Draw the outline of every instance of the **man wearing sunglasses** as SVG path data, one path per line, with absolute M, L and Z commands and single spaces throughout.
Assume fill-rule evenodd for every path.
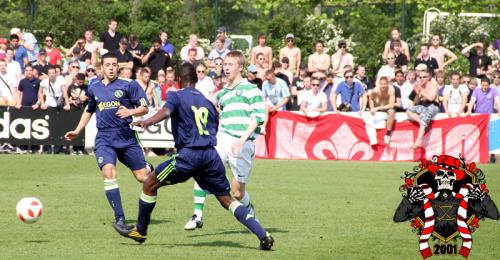
M 59 65 L 59 67 L 62 63 L 62 56 L 60 52 L 57 48 L 55 48 L 53 44 L 54 40 L 54 36 L 53 35 L 49 33 L 45 38 L 45 46 L 44 48 L 46 52 L 49 59 L 49 64 L 54 65 Z
M 294 46 L 294 38 L 295 38 L 293 34 L 290 33 L 285 36 L 286 46 L 281 49 L 280 52 L 279 56 L 279 60 L 283 60 L 283 57 L 288 57 L 290 62 L 290 70 L 296 74 L 297 77 L 298 75 L 298 70 L 299 66 L 301 63 L 301 53 L 300 49 Z
M 335 77 L 339 78 L 343 77 L 344 72 L 343 68 L 347 65 L 354 66 L 353 57 L 350 53 L 347 52 L 347 42 L 344 40 L 340 40 L 338 43 L 338 50 L 333 54 L 331 58 L 332 60 L 332 71 L 335 75 Z

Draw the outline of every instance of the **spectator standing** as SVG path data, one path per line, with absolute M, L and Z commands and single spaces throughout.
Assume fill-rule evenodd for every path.
M 40 107 L 42 110 L 46 110 L 48 107 L 57 108 L 64 108 L 67 112 L 70 108 L 70 107 L 66 90 L 67 90 L 66 85 L 71 86 L 69 85 L 73 85 L 76 80 L 71 81 L 70 84 L 68 84 L 64 77 L 57 75 L 54 67 L 50 67 L 48 70 L 48 77 L 40 82 L 40 86 L 39 97 L 38 95 Z
M 36 38 L 32 33 L 25 33 L 19 32 L 18 36 L 21 35 L 19 40 L 23 39 L 24 40 L 23 45 L 27 51 L 29 63 L 34 64 L 35 64 L 40 49 Z M 11 29 L 11 34 L 15 34 L 14 33 Z
M 71 70 L 71 68 L 69 68 L 70 65 L 77 66 L 81 73 L 82 72 L 83 73 L 86 69 L 87 65 L 88 64 L 81 60 L 80 55 L 81 51 L 82 50 L 78 47 L 73 48 L 73 49 L 69 60 L 66 61 L 63 66 L 63 72 L 67 72 Z M 78 64 L 76 65 L 73 64 Z
M 91 53 L 91 64 L 95 66 L 97 62 L 97 53 L 101 48 L 102 50 L 102 45 L 98 42 L 94 40 L 93 30 L 89 29 L 87 29 L 84 34 L 84 36 L 85 42 L 84 47 L 87 51 Z
M 391 43 L 391 50 L 396 58 L 395 61 L 396 66 L 400 67 L 401 68 L 403 72 L 407 72 L 408 58 L 404 53 L 401 52 L 402 45 L 400 40 L 392 40 Z
M 334 85 L 334 74 L 331 72 L 329 72 L 326 77 L 325 81 L 323 84 L 322 88 L 322 92 L 324 92 L 327 98 L 327 111 L 329 112 L 333 112 L 333 107 L 329 98 L 327 97 L 330 97 L 332 93 Z
M 382 77 L 386 77 L 391 81 L 394 79 L 395 75 L 396 64 L 395 63 L 395 56 L 391 51 L 388 55 L 387 53 L 386 60 L 387 64 L 382 66 L 379 70 L 377 74 L 377 80 L 375 84 L 377 84 L 379 79 Z
M 330 98 L 333 109 L 333 111 L 337 113 L 341 111 L 348 112 L 358 112 L 360 115 L 365 110 L 366 106 L 366 98 L 365 91 L 361 83 L 354 81 L 353 76 L 353 72 L 349 70 L 344 73 L 345 81 L 342 81 L 337 87 Z M 341 104 L 337 105 L 337 95 L 341 95 Z
M 500 106 L 500 96 L 495 89 L 491 88 L 489 80 L 486 78 L 481 78 L 481 87 L 477 88 L 473 91 L 471 99 L 468 105 L 467 115 L 471 115 L 473 108 L 475 113 L 486 114 L 493 114 L 495 106 Z
M 320 90 L 320 80 L 317 78 L 311 78 L 311 90 L 305 93 L 300 105 L 300 111 L 309 116 L 314 116 L 318 115 L 323 112 L 327 111 L 327 97 L 325 93 Z
M 287 110 L 293 111 L 297 111 L 300 110 L 300 104 L 298 101 L 298 97 L 299 93 L 303 91 L 305 78 L 308 77 L 307 68 L 304 64 L 299 67 L 299 75 L 294 78 L 290 87 L 290 96 L 289 101 L 287 105 Z M 309 82 L 309 87 L 310 85 L 310 78 L 308 78 Z
M 49 64 L 52 65 L 57 65 L 61 66 L 62 64 L 62 56 L 59 50 L 60 49 L 55 48 L 54 45 L 54 37 L 53 35 L 49 33 L 45 38 L 45 44 L 44 49 L 46 52 L 49 59 Z
M 206 76 L 206 71 L 207 69 L 205 65 L 201 64 L 199 64 L 196 68 L 196 72 L 198 79 L 197 84 L 196 82 L 195 88 L 201 92 L 206 98 L 210 98 L 215 90 L 215 86 L 212 79 L 210 77 Z
M 174 47 L 172 43 L 169 41 L 168 37 L 168 33 L 166 30 L 162 30 L 160 33 L 161 44 L 161 48 L 165 53 L 169 54 L 171 60 L 173 57 L 174 51 Z M 130 35 L 129 38 L 130 40 Z
M 286 82 L 287 87 L 289 87 L 291 82 L 290 81 L 290 80 L 282 71 L 281 63 L 278 61 L 274 61 L 273 64 L 272 69 L 274 70 L 276 77 L 280 78 L 281 79 Z
M 495 55 L 498 62 L 497 66 L 496 66 L 498 71 L 500 71 L 500 39 L 496 39 L 491 45 L 489 48 Z
M 7 47 L 8 42 L 6 38 L 4 38 L 0 37 L 0 58 L 1 60 L 5 60 L 6 53 Z
M 495 89 L 495 90 L 500 97 L 500 71 L 498 71 L 493 74 L 493 82 L 491 86 L 491 88 Z M 497 105 L 495 108 L 497 112 L 500 112 L 500 106 Z
M 159 110 L 160 106 L 156 92 L 154 83 L 151 79 L 151 74 L 149 68 L 142 68 L 139 72 L 141 76 L 138 82 L 146 94 L 150 108 L 151 111 L 155 111 Z
M 262 87 L 263 81 L 259 78 L 257 76 L 258 71 L 256 66 L 252 64 L 252 65 L 249 66 L 247 70 L 247 80 L 251 83 L 255 85 L 260 89 L 258 90 L 262 90 Z
M 319 78 L 317 79 L 322 79 L 326 78 L 326 74 L 329 68 L 330 64 L 329 58 L 328 54 L 324 53 L 324 45 L 323 41 L 319 40 L 315 42 L 315 52 L 308 57 L 308 69 L 309 73 L 312 73 L 312 77 Z
M 18 82 L 21 80 L 22 72 L 20 64 L 16 61 L 14 59 L 14 50 L 10 47 L 8 47 L 6 53 L 5 60 L 7 64 L 7 71 L 16 77 L 16 82 Z
M 108 52 L 113 52 L 119 48 L 119 42 L 122 37 L 123 37 L 121 33 L 117 31 L 118 22 L 115 19 L 111 18 L 108 22 L 108 30 L 106 31 L 101 33 L 100 38 L 100 42 L 102 42 L 102 48 L 106 50 Z
M 24 77 L 19 83 L 17 95 L 16 108 L 19 109 L 22 107 L 32 107 L 34 111 L 39 108 L 38 98 L 38 94 L 40 87 L 40 80 L 33 76 L 33 68 L 31 64 L 26 64 L 25 68 Z
M 258 36 L 258 45 L 252 48 L 251 51 L 251 61 L 250 59 L 251 64 L 256 64 L 256 57 L 258 53 L 262 53 L 264 56 L 267 63 L 264 69 L 268 69 L 272 67 L 272 63 L 273 57 L 272 52 L 272 48 L 268 46 L 266 46 L 266 43 L 267 39 L 265 34 L 261 32 Z
M 460 52 L 468 59 L 470 64 L 469 69 L 469 74 L 473 77 L 484 78 L 493 71 L 492 63 L 492 59 L 484 52 L 484 46 L 482 42 L 477 42 L 466 47 Z M 474 51 L 471 50 L 474 49 Z
M 406 80 L 403 72 L 401 71 L 397 71 L 396 70 L 394 83 L 392 85 L 394 89 L 395 100 L 394 107 L 394 112 L 399 112 L 404 111 L 402 103 L 402 89 Z
M 165 77 L 166 78 L 165 83 L 165 84 L 161 86 L 161 99 L 164 103 L 166 100 L 166 95 L 168 92 L 169 91 L 176 91 L 180 89 L 180 86 L 178 82 L 176 81 L 175 80 L 175 71 L 173 70 L 169 70 L 167 69 Z
M 391 51 L 390 50 L 391 41 L 395 40 L 399 40 L 401 43 L 402 47 L 401 52 L 406 55 L 407 58 L 411 57 L 410 54 L 408 44 L 404 41 L 400 39 L 401 35 L 400 31 L 398 27 L 393 27 L 391 30 L 391 40 L 387 41 L 384 46 L 383 59 L 386 60 L 388 56 Z
M 193 34 L 190 34 L 188 44 L 182 48 L 180 53 L 181 59 L 182 61 L 187 62 L 189 61 L 188 56 L 188 51 L 191 49 L 196 49 L 196 55 L 195 60 L 200 62 L 204 60 L 205 54 L 203 48 L 201 48 L 198 44 L 198 39 L 197 35 Z
M 287 57 L 283 57 L 283 59 L 281 61 L 281 72 L 285 75 L 286 75 L 289 80 L 293 82 L 294 76 L 293 72 L 289 69 L 289 59 Z
M 224 38 L 224 48 L 230 51 L 232 50 L 232 39 L 227 35 L 227 31 L 226 27 L 222 26 L 216 30 L 216 39 L 221 37 Z M 216 46 L 212 46 L 213 48 Z
M 15 76 L 7 71 L 7 62 L 0 59 L 0 106 L 15 106 L 16 102 L 15 96 L 17 91 L 17 80 Z
M 161 49 L 161 39 L 157 38 L 153 40 L 153 45 L 150 49 L 148 53 L 142 58 L 142 64 L 148 64 L 148 66 L 151 71 L 151 78 L 157 78 L 158 70 L 164 70 L 171 65 L 170 55 Z
M 265 77 L 266 75 L 266 80 L 263 84 L 262 88 L 264 100 L 266 107 L 267 111 L 270 112 L 281 111 L 286 110 L 286 105 L 290 96 L 289 89 L 285 81 L 281 79 L 276 77 L 274 70 L 270 69 L 266 71 Z
M 219 57 L 218 57 L 214 59 L 214 65 L 215 67 L 211 69 L 209 73 L 209 77 L 213 79 L 217 76 L 225 77 L 225 74 L 223 68 L 223 58 Z
M 338 79 L 339 78 L 343 77 L 344 73 L 343 68 L 347 65 L 351 66 L 352 67 L 354 66 L 353 57 L 347 50 L 347 42 L 344 40 L 340 40 L 338 43 L 338 49 L 332 56 L 332 71 L 335 75 Z
M 453 62 L 457 60 L 457 57 L 453 52 L 446 48 L 440 45 L 441 43 L 441 37 L 438 35 L 433 35 L 431 39 L 431 45 L 429 51 L 430 56 L 436 59 L 438 64 L 438 70 L 444 70 L 445 67 Z M 447 60 L 445 59 L 448 58 Z
M 259 78 L 264 81 L 265 79 L 265 74 L 268 69 L 272 68 L 272 61 L 271 63 L 271 67 L 267 68 L 266 67 L 268 63 L 266 60 L 264 53 L 258 53 L 256 56 L 256 61 L 255 65 L 258 71 L 257 76 Z
M 77 74 L 75 83 L 71 85 L 67 88 L 67 94 L 70 106 L 80 110 L 86 106 L 88 98 L 86 94 L 88 87 L 85 83 L 85 74 L 80 73 Z M 74 155 L 84 155 L 84 146 L 73 146 L 73 150 L 71 154 Z
M 465 108 L 467 104 L 467 99 L 469 92 L 468 87 L 460 84 L 460 74 L 455 71 L 450 74 L 450 85 L 445 86 L 443 93 L 443 102 L 444 112 L 450 117 L 457 117 L 465 113 Z
M 208 56 L 208 60 L 207 65 L 210 69 L 215 67 L 215 59 L 218 58 L 224 59 L 229 51 L 225 46 L 224 41 L 225 43 L 225 38 L 223 37 L 218 37 L 215 42 L 215 46 L 210 52 Z
M 76 50 L 79 50 L 78 54 L 79 60 L 87 65 L 93 64 L 92 63 L 92 53 L 86 49 L 85 48 L 85 38 L 81 37 L 75 43 L 66 53 L 67 56 L 72 56 L 74 52 L 75 48 L 79 48 Z
M 409 70 L 407 75 L 406 80 L 400 89 L 401 91 L 401 106 L 404 111 L 405 111 L 412 105 L 412 101 L 409 97 L 412 91 L 413 91 L 414 85 L 416 82 L 416 72 L 413 70 Z
M 366 75 L 366 69 L 365 65 L 361 64 L 357 67 L 355 78 L 355 80 L 358 80 L 362 85 L 365 90 L 366 91 L 374 88 L 374 84 L 373 83 Z
M 123 37 L 122 37 L 119 42 L 119 48 L 113 52 L 116 56 L 118 60 L 118 64 L 119 68 L 126 68 L 124 67 L 131 69 L 133 68 L 133 62 L 134 58 L 131 53 L 127 50 L 128 48 L 128 42 L 127 38 Z
M 20 65 L 22 73 L 23 71 L 24 73 L 24 65 L 28 63 L 29 62 L 28 57 L 28 55 L 26 49 L 20 44 L 20 40 L 18 35 L 17 34 L 13 34 L 11 35 L 10 36 L 10 43 L 15 52 L 14 56 L 14 60 L 18 62 Z
M 286 42 L 286 46 L 281 49 L 280 52 L 279 56 L 279 60 L 283 60 L 283 57 L 288 57 L 290 63 L 288 64 L 290 65 L 289 69 L 296 75 L 298 75 L 298 69 L 301 63 L 301 52 L 299 48 L 294 46 L 294 38 L 295 38 L 293 34 L 289 33 L 290 34 L 287 34 L 285 38 Z
M 414 67 L 416 67 L 420 64 L 425 64 L 427 67 L 429 71 L 430 69 L 433 74 L 437 71 L 438 71 L 439 67 L 438 63 L 436 59 L 430 56 L 429 51 L 429 45 L 425 43 L 421 45 L 420 49 L 419 58 L 417 58 L 415 62 Z
M 142 65 L 141 61 L 144 56 L 145 52 L 145 50 L 143 47 L 138 41 L 137 37 L 135 33 L 131 33 L 129 36 L 129 44 L 127 48 L 127 51 L 132 55 L 133 59 L 133 66 L 132 70 L 133 74 L 134 75 Z M 165 51 L 165 48 L 161 47 L 163 48 L 161 49 Z M 172 57 L 171 55 L 170 58 Z

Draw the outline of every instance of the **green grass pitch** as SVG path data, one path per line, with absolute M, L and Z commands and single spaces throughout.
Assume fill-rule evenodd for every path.
M 398 188 L 402 183 L 400 177 L 405 170 L 411 170 L 416 163 L 385 163 L 373 162 L 257 160 L 248 188 L 260 222 L 272 233 L 276 241 L 272 252 L 257 251 L 258 240 L 236 221 L 230 213 L 221 208 L 215 198 L 209 196 L 204 215 L 204 228 L 189 232 L 182 230 L 193 209 L 192 180 L 186 183 L 162 188 L 159 192 L 158 201 L 147 241 L 141 245 L 118 235 L 111 226 L 113 215 L 105 197 L 102 180 L 93 156 L 85 156 L 1 155 L 0 160 L 1 169 L 0 190 L 0 259 L 226 259 L 421 259 L 418 250 L 418 238 L 411 230 L 409 223 L 393 223 L 392 217 L 401 197 Z M 480 227 L 473 235 L 473 244 L 470 259 L 500 259 L 500 221 L 480 221 Z M 137 215 L 137 204 L 141 187 L 121 163 L 117 171 L 125 211 L 129 222 L 135 222 Z M 44 212 L 40 222 L 31 225 L 20 222 L 15 215 L 15 206 L 18 200 L 26 196 L 37 196 L 44 205 Z M 486 173 L 488 187 L 494 201 L 500 204 L 500 164 L 479 166 Z M 435 259 L 461 259 L 456 257 L 435 256 Z M 162 159 L 155 158 L 152 163 L 158 164 Z

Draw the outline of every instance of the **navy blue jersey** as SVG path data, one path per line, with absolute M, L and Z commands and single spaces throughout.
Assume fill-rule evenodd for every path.
M 199 91 L 191 87 L 185 88 L 179 91 L 170 91 L 167 93 L 166 100 L 164 107 L 170 110 L 172 133 L 174 138 L 175 146 L 178 150 L 184 147 L 195 148 L 211 147 L 216 145 L 216 135 L 218 128 L 218 114 L 213 104 Z
M 148 106 L 147 98 L 145 93 L 138 83 L 134 81 L 117 78 L 106 86 L 101 80 L 93 80 L 86 93 L 89 99 L 88 100 L 87 112 L 94 113 L 96 114 L 96 125 L 99 130 L 107 129 L 108 130 L 130 128 L 129 126 L 132 121 L 132 117 L 128 117 L 123 119 L 118 117 L 116 113 L 119 107 L 123 106 L 130 109 L 141 106 Z

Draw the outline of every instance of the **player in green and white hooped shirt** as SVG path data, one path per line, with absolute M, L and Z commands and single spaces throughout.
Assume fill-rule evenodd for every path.
M 254 85 L 241 77 L 245 62 L 243 54 L 238 51 L 233 51 L 228 53 L 224 61 L 224 71 L 228 82 L 226 86 L 216 94 L 216 101 L 221 111 L 220 116 L 220 124 L 219 131 L 217 135 L 217 144 L 216 148 L 219 155 L 224 163 L 229 165 L 233 175 L 232 184 L 232 192 L 235 198 L 247 207 L 252 215 L 255 214 L 246 187 L 253 163 L 255 147 L 253 141 L 259 135 L 261 127 L 266 117 L 266 113 L 261 91 Z M 191 230 L 203 227 L 202 216 L 206 194 L 195 182 L 194 193 L 194 198 L 195 208 L 194 213 L 190 220 L 185 224 L 185 230 Z

